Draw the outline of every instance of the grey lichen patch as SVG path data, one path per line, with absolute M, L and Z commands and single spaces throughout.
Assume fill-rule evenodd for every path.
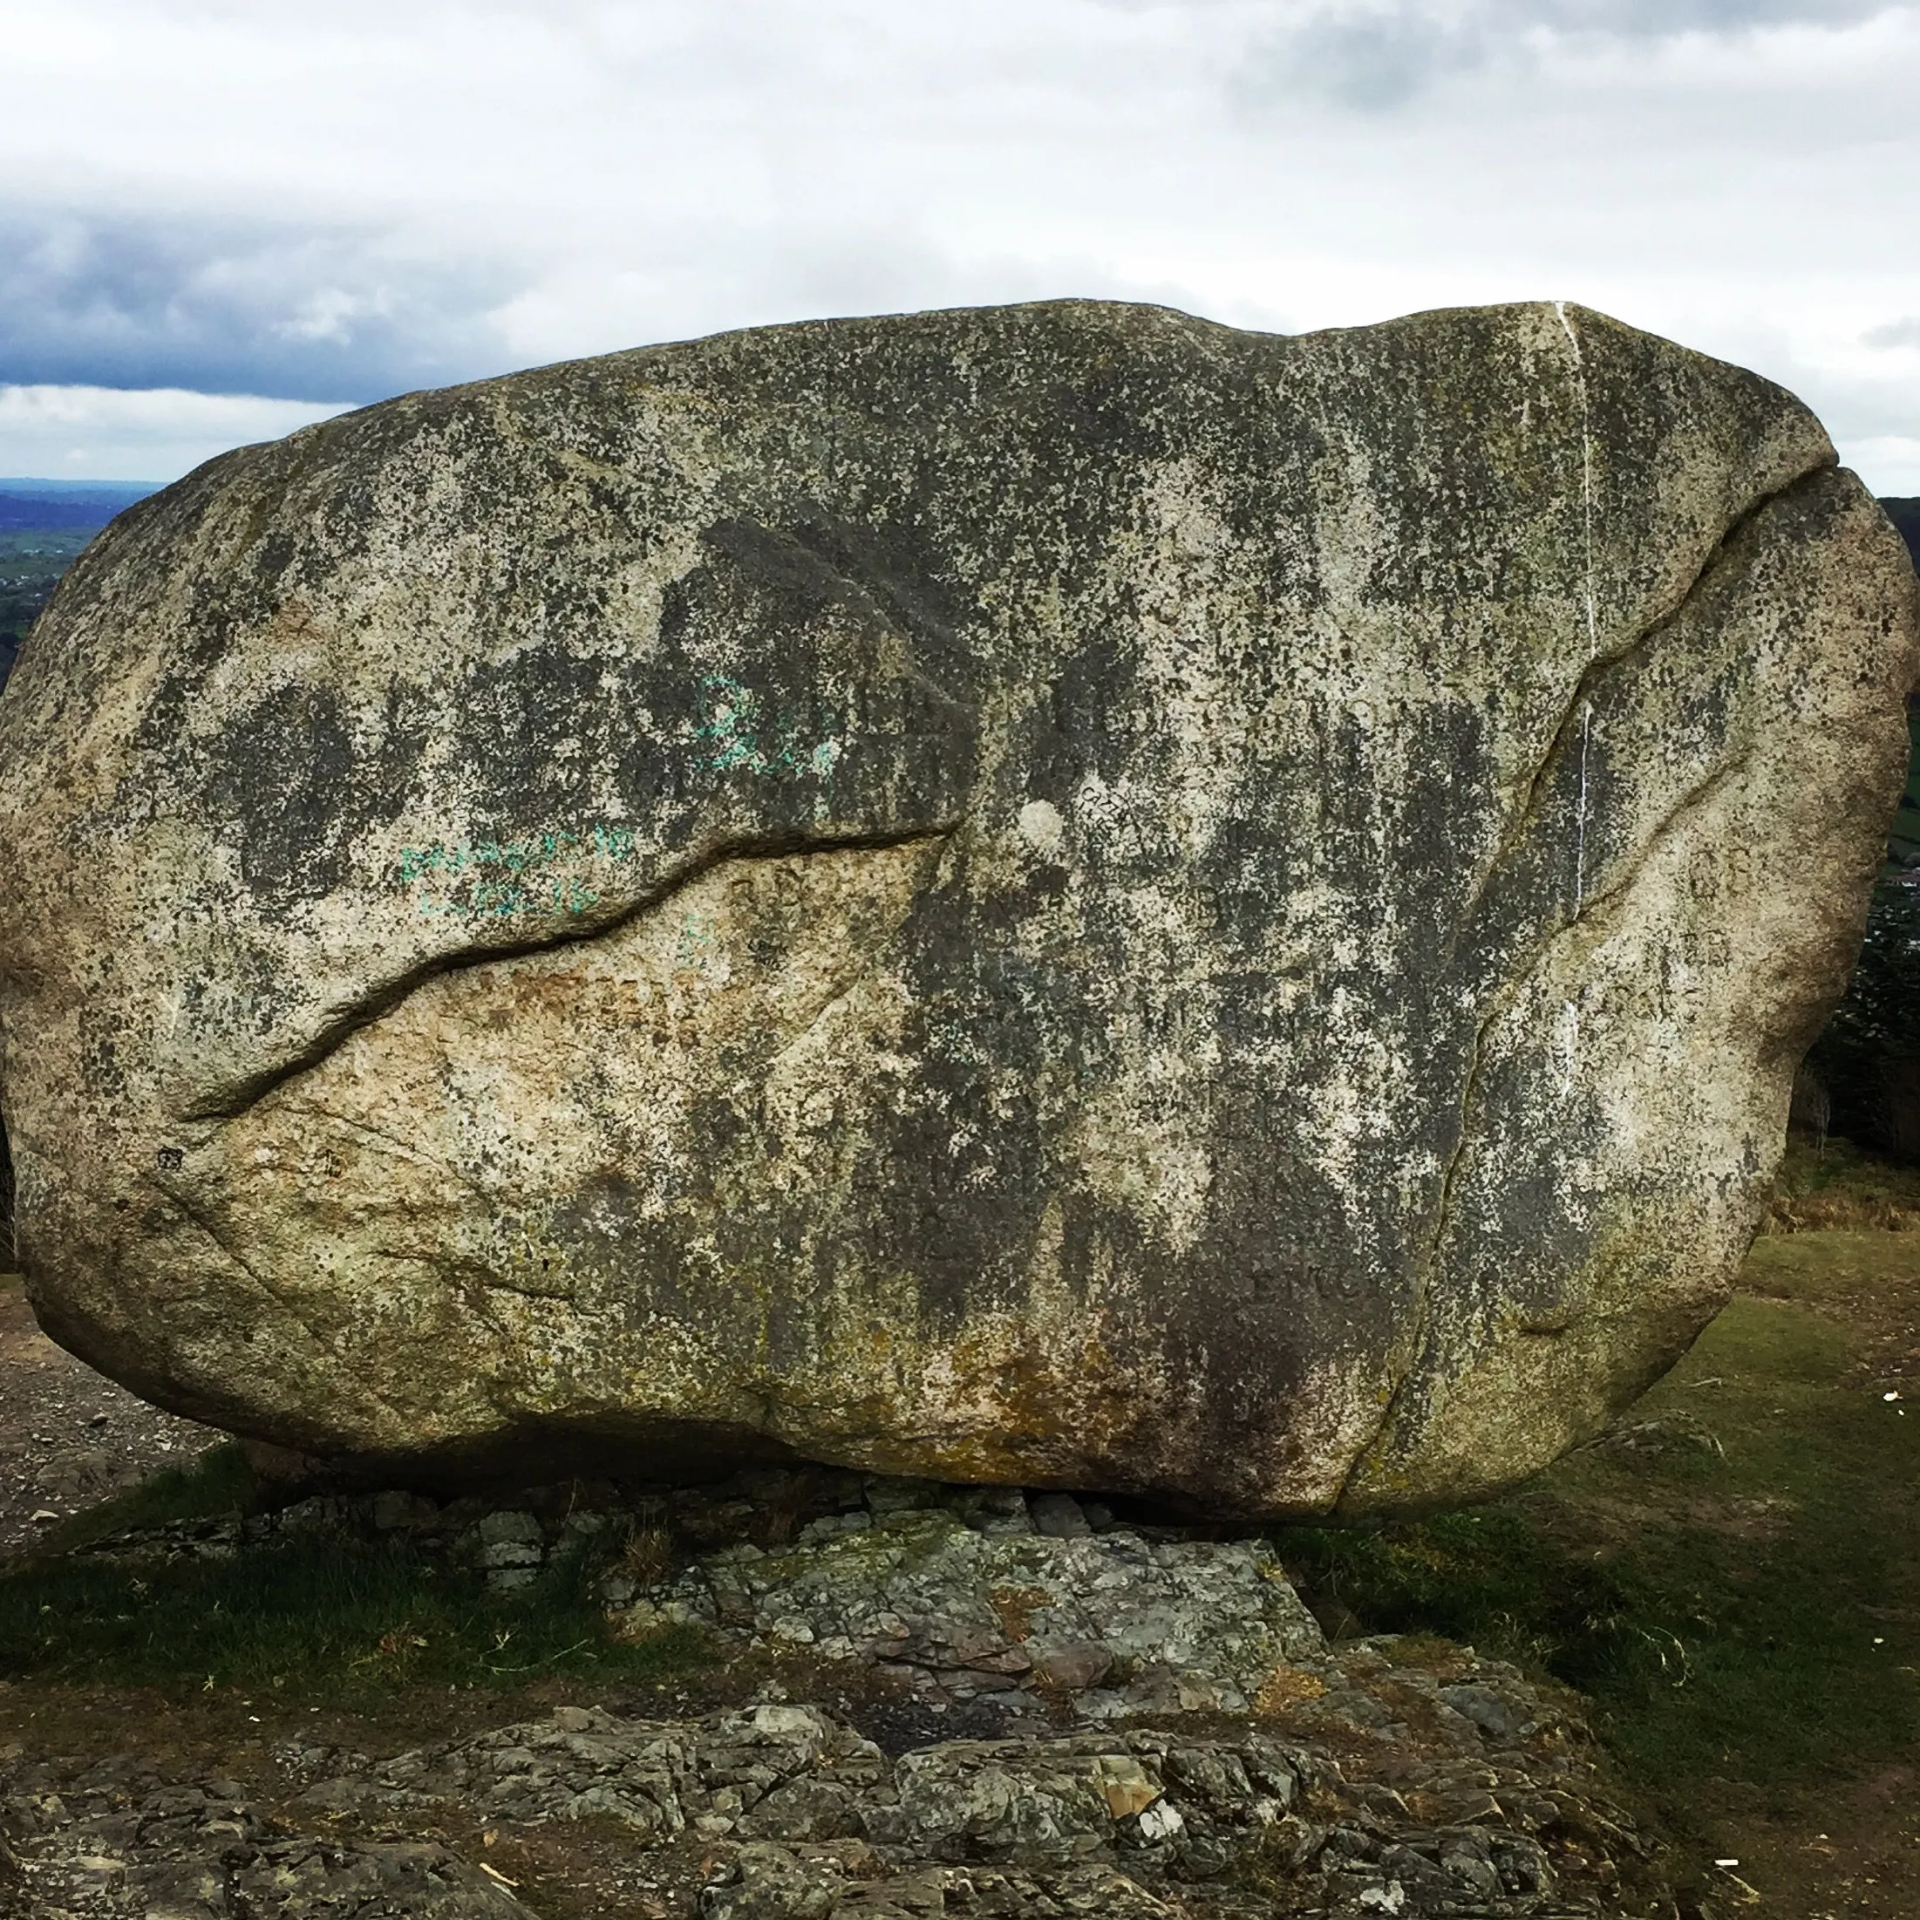
M 1842 982 L 1903 757 L 1917 613 L 1905 552 L 1802 407 L 1767 383 L 1575 308 L 1522 305 L 1288 340 L 1153 309 L 1072 303 L 761 330 L 406 398 L 219 461 L 119 521 L 61 590 L 0 703 L 0 1017 L 24 1259 L 48 1324 L 99 1364 L 173 1405 L 314 1451 L 375 1454 L 449 1476 L 519 1456 L 769 1454 L 962 1480 L 1128 1489 L 1203 1507 L 1278 1516 L 1416 1507 L 1504 1484 L 1588 1432 L 1685 1344 L 1724 1288 L 1778 1147 L 1792 1063 Z

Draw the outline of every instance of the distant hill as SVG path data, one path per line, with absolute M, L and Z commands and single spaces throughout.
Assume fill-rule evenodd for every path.
M 158 490 L 155 484 L 0 477 L 0 684 L 4 683 L 20 644 L 67 566 L 105 525 L 128 506 Z
M 1918 568 L 1920 568 L 1920 498 L 1894 498 L 1881 498 L 1879 503 L 1905 540 Z
M 0 478 L 0 532 L 25 532 L 51 530 L 97 530 L 125 508 L 158 489 L 153 483 L 57 482 L 28 479 Z

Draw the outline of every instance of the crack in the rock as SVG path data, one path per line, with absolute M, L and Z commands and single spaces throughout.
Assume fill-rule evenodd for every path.
M 1391 1432 L 1409 1388 L 1420 1372 L 1431 1332 L 1433 1287 L 1442 1248 L 1452 1221 L 1458 1175 L 1470 1138 L 1470 1117 L 1478 1094 L 1487 1035 L 1567 933 L 1629 889 L 1680 819 L 1750 762 L 1750 750 L 1711 772 L 1684 792 L 1648 835 L 1638 855 L 1601 894 L 1586 895 L 1583 872 L 1577 876 L 1572 914 L 1546 932 L 1504 988 L 1495 990 L 1469 1041 L 1459 1104 L 1460 1130 L 1442 1172 L 1433 1230 L 1417 1274 L 1409 1362 L 1392 1388 L 1375 1430 L 1353 1456 L 1329 1511 L 1337 1513 Z M 1687 612 L 1731 556 L 1736 543 L 1766 511 L 1835 468 L 1838 458 L 1829 453 L 1755 499 L 1730 521 L 1670 607 L 1652 618 L 1622 644 L 1590 660 L 1578 676 L 1546 748 L 1529 779 L 1522 803 L 1506 826 L 1460 918 L 1447 955 L 1451 964 L 1464 940 L 1478 940 L 1490 894 L 1522 852 L 1538 820 L 1549 780 L 1571 751 L 1576 725 L 1590 724 L 1592 697 L 1605 676 L 1644 657 Z M 1586 472 L 1588 630 L 1598 632 L 1592 572 L 1591 473 Z M 1577 341 L 1562 309 L 1562 324 L 1567 328 L 1584 407 L 1584 375 Z
M 506 1293 L 523 1300 L 549 1305 L 578 1306 L 578 1296 L 572 1291 L 539 1289 L 519 1284 L 480 1262 L 440 1252 L 425 1253 L 378 1243 L 367 1248 L 372 1257 L 421 1266 L 459 1291 L 463 1301 L 480 1312 L 496 1335 L 508 1332 L 495 1316 L 481 1306 L 489 1292 Z
M 1531 969 L 1506 984 L 1477 1022 L 1469 1042 L 1459 1104 L 1459 1131 L 1443 1167 L 1433 1229 L 1415 1275 L 1416 1293 L 1408 1346 L 1408 1361 L 1390 1390 L 1377 1424 L 1350 1461 L 1328 1513 L 1336 1516 L 1343 1509 L 1360 1475 L 1391 1434 L 1406 1393 L 1422 1369 L 1431 1328 L 1431 1298 L 1439 1260 L 1451 1226 L 1456 1186 L 1470 1138 L 1469 1118 L 1478 1095 L 1486 1041 L 1494 1023 L 1508 1010 L 1531 974 Z M 1543 959 L 1552 944 L 1550 940 L 1535 960 Z
M 349 1009 L 326 1022 L 308 1044 L 292 1056 L 245 1079 L 222 1095 L 183 1110 L 179 1117 L 187 1122 L 234 1120 L 271 1093 L 322 1064 L 355 1033 L 388 1014 L 421 987 L 438 978 L 500 962 L 508 962 L 604 938 L 654 910 L 715 869 L 734 861 L 767 860 L 846 851 L 879 851 L 949 838 L 961 823 L 953 820 L 891 832 L 814 837 L 793 833 L 727 837 L 683 859 L 650 888 L 622 908 L 574 927 L 553 928 L 521 940 L 488 945 L 467 945 L 429 956 L 385 983 L 373 986 Z
M 1559 322 L 1568 342 L 1581 415 L 1582 489 L 1585 577 L 1585 606 L 1589 644 L 1597 644 L 1598 621 L 1593 529 L 1593 450 L 1590 397 L 1583 354 L 1577 333 L 1568 315 L 1566 301 L 1558 300 L 1553 303 Z
M 1632 888 L 1679 823 L 1750 767 L 1754 750 L 1748 747 L 1691 784 L 1674 801 L 1648 835 L 1636 858 L 1602 892 L 1588 896 L 1580 908 L 1544 934 L 1522 967 L 1490 999 L 1470 1037 L 1459 1103 L 1459 1130 L 1442 1172 L 1432 1232 L 1418 1268 L 1408 1363 L 1393 1387 L 1374 1431 L 1353 1456 L 1328 1512 L 1338 1514 L 1358 1479 L 1389 1437 L 1408 1391 L 1421 1372 L 1431 1334 L 1433 1289 L 1444 1245 L 1451 1227 L 1460 1170 L 1472 1138 L 1471 1117 L 1479 1094 L 1487 1038 L 1495 1024 L 1546 965 L 1561 942 L 1579 926 L 1589 926 Z
M 143 1176 L 190 1224 L 211 1241 L 214 1247 L 252 1282 L 258 1292 L 301 1328 L 315 1349 L 324 1353 L 329 1343 L 312 1321 L 288 1298 L 285 1292 L 267 1279 L 214 1222 L 207 1209 L 181 1191 L 182 1183 L 168 1182 L 149 1172 Z M 358 1381 L 362 1390 L 397 1422 L 405 1423 L 405 1415 L 363 1372 Z
M 1555 770 L 1569 752 L 1582 709 L 1589 704 L 1600 681 L 1611 671 L 1645 655 L 1686 612 L 1729 556 L 1735 543 L 1762 514 L 1806 485 L 1833 470 L 1837 460 L 1829 458 L 1808 467 L 1779 487 L 1760 496 L 1730 522 L 1670 608 L 1654 617 L 1620 645 L 1592 659 L 1578 677 L 1564 705 L 1562 715 L 1528 781 L 1524 796 L 1504 830 L 1458 921 L 1452 953 L 1477 929 L 1490 893 L 1524 845 L 1538 819 L 1545 790 Z

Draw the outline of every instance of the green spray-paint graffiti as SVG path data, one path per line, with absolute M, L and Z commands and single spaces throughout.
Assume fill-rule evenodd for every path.
M 589 862 L 616 863 L 632 858 L 636 836 L 631 828 L 597 824 L 579 831 L 557 829 L 508 842 L 484 841 L 402 848 L 396 872 L 401 884 L 416 888 L 416 907 L 422 917 L 471 919 L 512 918 L 529 913 L 583 915 L 601 902 L 602 895 L 580 871 L 552 870 Z
M 399 883 L 415 889 L 416 909 L 423 918 L 508 919 L 531 914 L 577 915 L 589 912 L 604 897 L 587 877 L 634 857 L 635 829 L 599 823 L 584 827 L 556 829 L 505 842 L 490 840 L 402 848 L 397 864 Z M 711 675 L 701 681 L 704 717 L 693 727 L 693 740 L 709 772 L 743 771 L 766 778 L 830 777 L 843 752 L 836 741 L 805 745 L 801 725 L 788 715 L 768 716 L 757 693 L 732 677 Z
M 707 973 L 720 945 L 713 916 L 694 908 L 683 915 L 676 936 L 674 957 L 676 966 L 693 968 Z
M 707 676 L 700 682 L 707 708 L 706 718 L 695 727 L 695 738 L 704 748 L 707 765 L 716 773 L 742 769 L 764 777 L 830 776 L 843 752 L 839 744 L 830 740 L 804 746 L 799 725 L 784 715 L 769 722 L 756 692 L 727 676 Z

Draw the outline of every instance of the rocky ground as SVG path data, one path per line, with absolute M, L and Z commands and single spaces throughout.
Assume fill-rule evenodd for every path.
M 254 1744 L 243 1781 L 165 1765 L 130 1737 L 123 1752 L 80 1760 L 23 1740 L 3 1755 L 15 1895 L 32 1914 L 251 1920 L 257 1915 L 641 1914 L 719 1920 L 882 1920 L 909 1915 L 1528 1916 L 1668 1913 L 1651 1847 L 1616 1800 L 1573 1703 L 1461 1648 L 1394 1637 L 1332 1648 L 1267 1547 L 1122 1521 L 1067 1498 L 836 1476 L 761 1474 L 715 1489 L 660 1494 L 636 1527 L 604 1487 L 550 1488 L 511 1508 L 398 1495 L 316 1498 L 259 1518 L 182 1521 L 124 1530 L 83 1549 L 93 1562 L 149 1568 L 267 1551 L 291 1538 L 337 1540 L 342 1552 L 397 1536 L 510 1593 L 617 1529 L 627 1545 L 596 1574 L 617 1635 L 634 1641 L 696 1627 L 716 1649 L 708 1689 L 752 1691 L 736 1704 L 667 1716 L 653 1699 L 602 1700 L 396 1752 L 341 1741 L 325 1725 Z M 538 1901 L 501 1847 L 548 1849 L 562 1828 L 567 1866 L 541 1865 Z M 652 1538 L 741 1536 L 670 1567 L 652 1560 Z
M 847 1721 L 806 1706 L 768 1702 L 685 1721 L 656 1721 L 574 1706 L 449 1747 L 375 1760 L 322 1747 L 285 1747 L 277 1818 L 234 1782 L 168 1782 L 134 1760 L 98 1764 L 75 1776 L 43 1765 L 10 1781 L 14 1883 L 25 1913 L 122 1916 L 333 1915 L 526 1915 L 518 1879 L 486 1858 L 503 1835 L 567 1824 L 592 1864 L 597 1913 L 698 1914 L 704 1920 L 882 1920 L 934 1914 L 1111 1916 L 1325 1914 L 1580 1916 L 1658 1908 L 1617 1904 L 1619 1879 L 1598 1864 L 1631 1838 L 1594 1811 L 1572 1779 L 1540 1779 L 1538 1765 L 1476 1761 L 1399 1788 L 1269 1730 L 1148 1728 L 929 1743 L 892 1755 Z M 473 1864 L 422 1832 L 484 1820 Z
M 189 1459 L 208 1436 L 144 1409 L 44 1344 L 10 1300 L 0 1439 L 25 1484 L 6 1513 L 14 1571 L 0 1574 L 0 1912 L 10 1920 L 465 1920 L 781 1920 L 933 1915 L 1590 1916 L 1908 1920 L 1920 1907 L 1912 1704 L 1920 1605 L 1908 1395 L 1920 1387 L 1920 1234 L 1832 1230 L 1771 1236 L 1755 1252 L 1742 1298 L 1614 1436 L 1503 1505 L 1368 1537 L 1216 1537 L 1092 1501 L 811 1472 L 673 1490 L 581 1484 L 443 1505 L 413 1494 L 264 1496 L 224 1511 L 218 1473 L 105 1503 L 71 1477 L 71 1450 L 102 1450 L 101 1488 Z M 393 1553 L 428 1571 L 411 1586 L 314 1597 L 313 1648 L 233 1649 L 245 1569 L 291 1553 L 351 1575 Z M 572 1567 L 591 1583 L 585 1612 L 542 1621 L 543 1594 Z M 1540 1679 L 1586 1646 L 1585 1699 Z M 433 1664 L 460 1632 L 484 1650 L 479 1665 Z M 129 1619 L 151 1602 L 154 1626 L 129 1662 Z M 1527 1666 L 1475 1654 L 1466 1642 L 1512 1645 Z

